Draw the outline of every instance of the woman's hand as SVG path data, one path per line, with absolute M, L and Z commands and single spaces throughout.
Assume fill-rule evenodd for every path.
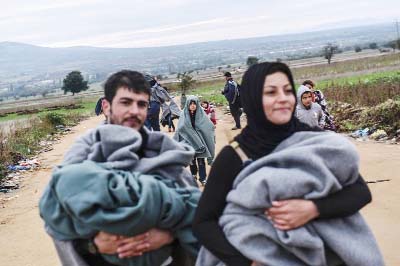
M 318 210 L 316 206 L 313 202 L 309 200 L 299 199 L 290 199 L 292 200 L 272 201 L 272 207 L 266 210 L 265 214 L 273 223 L 275 227 L 280 230 L 291 230 L 296 228 L 302 226 L 311 220 L 319 216 Z

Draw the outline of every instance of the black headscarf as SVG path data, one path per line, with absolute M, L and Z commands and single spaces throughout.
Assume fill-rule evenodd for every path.
M 241 87 L 241 100 L 243 109 L 247 116 L 247 125 L 235 139 L 243 150 L 251 159 L 255 160 L 264 156 L 270 153 L 284 140 L 296 132 L 301 131 L 318 131 L 318 128 L 312 128 L 305 124 L 300 122 L 294 115 L 294 110 L 290 120 L 287 124 L 281 125 L 274 124 L 266 118 L 263 108 L 262 100 L 264 84 L 266 76 L 274 73 L 281 72 L 285 74 L 291 84 L 293 96 L 296 98 L 295 86 L 291 72 L 287 65 L 279 62 L 264 62 L 252 66 L 247 70 L 243 77 Z

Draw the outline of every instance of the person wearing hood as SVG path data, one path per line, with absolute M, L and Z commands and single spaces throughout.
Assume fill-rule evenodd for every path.
M 315 83 L 311 80 L 306 80 L 301 84 L 308 87 L 313 93 L 313 102 L 314 102 L 320 105 L 324 114 L 325 118 L 325 124 L 324 129 L 334 131 L 337 129 L 334 121 L 334 117 L 328 112 L 328 109 L 327 102 L 323 93 L 321 90 L 316 90 L 315 87 Z
M 250 67 L 243 76 L 241 95 L 242 105 L 247 116 L 247 125 L 231 144 L 224 147 L 214 161 L 210 171 L 208 181 L 200 199 L 193 223 L 194 234 L 206 250 L 228 266 L 244 266 L 257 265 L 247 257 L 229 241 L 219 222 L 227 205 L 227 197 L 233 190 L 234 182 L 239 173 L 259 160 L 269 156 L 278 145 L 296 133 L 309 131 L 322 133 L 320 127 L 312 127 L 299 121 L 294 114 L 296 102 L 293 77 L 289 68 L 285 64 L 277 62 L 264 62 Z M 289 231 L 302 226 L 315 219 L 322 220 L 345 217 L 354 214 L 371 201 L 371 194 L 363 178 L 358 173 L 358 178 L 354 183 L 324 197 L 313 199 L 292 199 L 273 202 L 273 206 L 265 210 L 265 214 L 279 230 Z M 253 195 L 251 190 L 247 192 L 242 197 Z M 206 265 L 201 263 L 198 256 L 197 265 Z M 295 167 L 295 165 L 290 165 L 284 169 Z M 257 195 L 261 198 L 266 195 Z
M 175 140 L 185 143 L 192 147 L 195 151 L 195 156 L 190 167 L 191 172 L 195 180 L 197 180 L 197 173 L 199 173 L 199 180 L 203 186 L 205 185 L 207 176 L 206 172 L 205 159 L 207 159 L 209 165 L 211 165 L 214 158 L 215 150 L 215 127 L 201 106 L 197 97 L 188 95 L 187 100 L 179 120 L 176 132 L 174 136 Z
M 150 83 L 151 89 L 149 108 L 147 113 L 147 117 L 145 122 L 145 126 L 150 130 L 155 131 L 160 131 L 160 111 L 161 105 L 168 101 L 170 101 L 171 97 L 167 91 L 157 82 L 155 78 L 148 74 L 146 74 L 145 77 L 146 81 Z
M 324 128 L 325 124 L 325 116 L 323 110 L 319 104 L 313 102 L 313 93 L 311 89 L 307 86 L 301 85 L 298 89 L 297 93 L 297 97 L 296 116 L 300 121 L 312 127 L 317 127 Z

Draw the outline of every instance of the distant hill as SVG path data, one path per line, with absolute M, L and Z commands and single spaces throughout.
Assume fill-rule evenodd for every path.
M 55 48 L 42 47 L 20 43 L 4 42 L 0 43 L 0 85 L 9 82 L 17 82 L 22 80 L 62 78 L 70 71 L 79 70 L 86 74 L 99 74 L 104 75 L 125 68 L 134 69 L 159 74 L 206 68 L 206 67 L 230 64 L 245 61 L 249 55 L 254 55 L 264 60 L 272 60 L 300 55 L 304 55 L 318 51 L 328 42 L 337 44 L 341 47 L 351 49 L 356 44 L 367 44 L 373 42 L 380 44 L 396 38 L 395 30 L 392 23 L 375 25 L 295 34 L 244 39 L 226 40 L 165 47 L 145 48 L 107 48 L 85 47 Z

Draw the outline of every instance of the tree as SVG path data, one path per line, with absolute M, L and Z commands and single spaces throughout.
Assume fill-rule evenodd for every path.
M 87 81 L 84 81 L 83 77 L 80 71 L 71 71 L 66 77 L 63 81 L 62 91 L 63 89 L 65 94 L 68 92 L 72 92 L 73 96 L 74 94 L 88 89 Z
M 186 94 L 187 89 L 189 89 L 193 87 L 196 81 L 193 78 L 193 77 L 186 72 L 184 72 L 184 73 L 180 75 L 180 79 L 181 79 L 179 84 L 178 85 L 179 88 L 181 88 L 181 92 L 182 94 Z
M 378 47 L 377 43 L 373 42 L 374 43 L 370 43 L 369 46 L 370 49 L 377 49 Z
M 396 40 L 391 41 L 384 45 L 385 47 L 389 47 L 393 49 L 393 52 L 396 48 L 400 50 L 400 39 Z
M 248 56 L 246 63 L 248 67 L 249 66 L 250 67 L 251 66 L 258 63 L 259 62 L 259 58 L 258 58 L 255 56 Z
M 338 51 L 338 47 L 335 45 L 329 43 L 323 48 L 323 52 L 324 58 L 328 60 L 328 64 L 332 63 L 331 62 L 331 60 L 334 54 Z
M 362 49 L 358 44 L 356 47 L 355 45 L 355 49 L 354 47 L 356 53 L 363 51 L 362 50 Z
M 42 97 L 45 98 L 49 92 L 48 90 L 43 90 L 41 93 Z

